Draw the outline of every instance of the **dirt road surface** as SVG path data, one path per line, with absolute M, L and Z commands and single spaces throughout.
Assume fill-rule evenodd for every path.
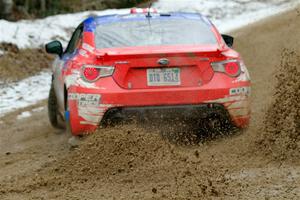
M 62 131 L 53 129 L 48 123 L 45 102 L 8 115 L 0 120 L 0 199 L 300 199 L 300 128 L 299 121 L 300 111 L 299 107 L 300 93 L 300 58 L 300 8 L 243 28 L 232 34 L 236 37 L 235 48 L 241 53 L 249 69 L 253 81 L 252 94 L 252 119 L 251 126 L 245 131 L 207 141 L 198 141 L 191 143 L 185 141 L 186 137 L 179 137 L 180 142 L 176 143 L 161 135 L 172 134 L 169 130 L 146 129 L 134 124 L 100 130 L 95 134 L 82 139 L 78 149 L 70 149 L 67 144 L 69 136 Z M 32 117 L 16 120 L 16 117 L 21 111 L 37 108 Z

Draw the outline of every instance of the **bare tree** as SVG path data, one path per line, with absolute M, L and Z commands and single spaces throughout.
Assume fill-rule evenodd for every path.
M 40 8 L 42 13 L 44 13 L 46 10 L 46 0 L 40 0 Z
M 0 18 L 9 19 L 12 13 L 13 9 L 13 0 L 0 0 Z

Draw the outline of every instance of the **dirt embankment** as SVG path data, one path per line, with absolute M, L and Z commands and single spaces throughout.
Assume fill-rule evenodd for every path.
M 45 111 L 36 114 L 31 118 L 22 121 L 14 122 L 13 115 L 6 119 L 1 126 L 1 137 L 5 142 L 0 142 L 1 148 L 10 153 L 0 155 L 1 166 L 0 191 L 0 199 L 140 199 L 217 199 L 300 199 L 300 177 L 299 142 L 299 104 L 299 80 L 298 57 L 300 49 L 300 17 L 296 9 L 287 13 L 266 20 L 242 29 L 232 34 L 237 38 L 235 46 L 242 54 L 252 77 L 252 102 L 253 109 L 251 126 L 245 132 L 228 137 L 223 137 L 207 142 L 191 145 L 175 144 L 162 137 L 161 130 L 151 130 L 132 125 L 102 129 L 97 133 L 84 139 L 79 148 L 70 151 L 64 146 L 58 147 L 66 141 L 65 136 L 52 135 L 54 131 L 47 123 Z
M 42 49 L 20 49 L 15 45 L 7 43 L 0 43 L 0 50 L 4 52 L 4 54 L 0 56 L 0 78 L 1 82 L 16 81 L 36 74 L 44 69 L 50 69 L 50 64 L 52 63 L 53 57 L 48 54 Z

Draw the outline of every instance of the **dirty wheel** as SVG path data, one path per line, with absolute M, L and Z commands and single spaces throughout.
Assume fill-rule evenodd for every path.
M 52 126 L 59 129 L 64 129 L 65 127 L 61 116 L 59 115 L 57 101 L 54 89 L 53 82 L 52 80 L 51 87 L 49 92 L 48 103 L 48 114 L 49 120 Z

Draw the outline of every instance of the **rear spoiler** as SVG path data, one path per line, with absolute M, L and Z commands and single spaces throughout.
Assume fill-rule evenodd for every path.
M 145 46 L 134 47 L 112 48 L 103 49 L 99 50 L 95 50 L 95 55 L 100 57 L 107 56 L 127 56 L 134 55 L 155 54 L 172 54 L 193 53 L 211 53 L 220 54 L 222 51 L 219 46 L 220 45 L 204 45 L 202 46 L 188 45 L 186 46 L 155 46 L 149 46 L 145 47 Z

